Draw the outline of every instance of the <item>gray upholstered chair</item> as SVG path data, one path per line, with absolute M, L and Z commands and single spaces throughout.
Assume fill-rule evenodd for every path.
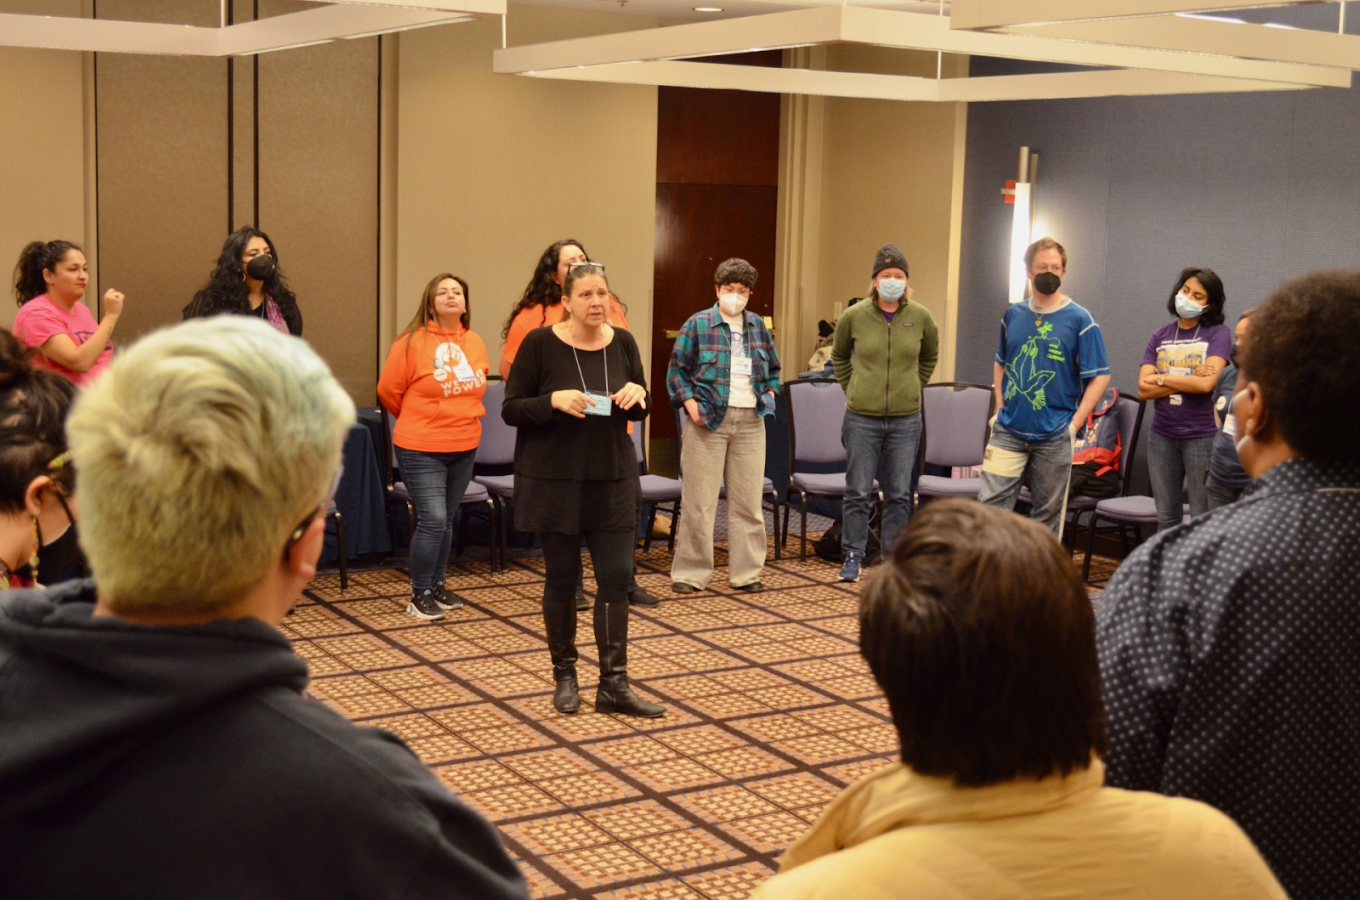
M 970 468 L 982 464 L 986 447 L 988 423 L 996 407 L 993 387 L 979 384 L 950 382 L 926 385 L 922 392 L 922 418 L 923 422 L 921 463 L 954 468 Z M 980 490 L 981 479 L 977 477 L 955 478 L 922 473 L 919 477 L 917 491 L 921 504 L 930 499 L 957 497 L 976 499 Z

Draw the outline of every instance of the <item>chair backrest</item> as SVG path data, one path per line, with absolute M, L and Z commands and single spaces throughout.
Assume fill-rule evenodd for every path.
M 648 474 L 647 462 L 644 438 L 644 433 L 643 421 L 632 422 L 631 437 L 639 467 L 639 474 L 642 475 Z
M 1121 392 L 1118 401 L 1118 425 L 1121 443 L 1121 456 L 1119 462 L 1120 496 L 1127 496 L 1129 485 L 1129 477 L 1134 467 L 1136 447 L 1146 406 L 1146 402 Z
M 502 409 L 505 392 L 505 383 L 499 380 L 489 381 L 483 400 L 486 414 L 482 421 L 482 434 L 475 456 L 475 464 L 486 465 L 507 465 L 513 463 L 517 429 L 505 423 L 502 417 Z
M 844 420 L 846 397 L 839 383 L 833 379 L 805 379 L 788 382 L 784 387 L 788 394 L 790 417 L 790 472 L 797 472 L 799 464 L 844 465 L 846 461 L 845 449 L 841 441 L 841 426 Z
M 926 385 L 922 392 L 922 458 L 924 463 L 948 467 L 972 467 L 983 464 L 987 437 L 987 424 L 994 410 L 995 395 L 991 386 L 972 383 L 938 383 Z

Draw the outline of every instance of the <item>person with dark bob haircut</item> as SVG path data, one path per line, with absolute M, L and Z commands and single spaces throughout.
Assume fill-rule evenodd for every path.
M 1237 501 L 1145 542 L 1125 560 L 1107 586 L 1097 616 L 1103 690 L 1110 717 L 1109 783 L 1202 800 L 1232 816 L 1246 831 L 1293 898 L 1360 898 L 1360 774 L 1360 656 L 1360 418 L 1353 412 L 1360 389 L 1360 271 L 1316 273 L 1286 283 L 1252 313 L 1249 339 L 1244 342 L 1232 410 L 1238 456 L 1251 481 Z
M 781 872 L 754 894 L 755 898 L 1084 898 L 1279 898 L 1285 895 L 1243 832 L 1228 817 L 1202 803 L 1104 787 L 1105 716 L 1101 698 L 1091 602 L 1067 554 L 1045 526 L 998 508 L 960 499 L 934 502 L 916 514 L 884 563 L 867 577 L 860 599 L 860 650 L 884 693 L 901 742 L 901 761 L 871 772 L 849 787 L 781 859 Z
M 301 337 L 303 321 L 295 296 L 284 278 L 275 246 L 268 235 L 253 226 L 247 225 L 234 232 L 226 239 L 207 285 L 196 293 L 192 301 L 182 312 L 185 319 L 210 316 L 225 313 L 257 316 L 280 332 Z
M 1200 515 L 1209 510 L 1207 480 L 1216 429 L 1213 394 L 1219 373 L 1225 368 L 1233 350 L 1233 332 L 1224 325 L 1225 293 L 1221 279 L 1211 270 L 1193 267 L 1182 270 L 1166 306 L 1174 320 L 1154 331 L 1145 350 L 1139 375 L 1139 399 L 1153 400 L 1154 414 L 1149 441 L 1149 472 L 1160 532 L 1174 527 L 1182 522 L 1184 503 L 1182 485 L 1186 484 L 1191 515 Z
M 34 368 L 34 353 L 8 331 L 0 328 L 0 589 L 53 582 L 74 564 L 84 564 L 75 536 L 73 511 L 68 501 L 75 493 L 75 479 L 67 448 L 65 420 L 78 390 L 72 381 L 56 373 Z

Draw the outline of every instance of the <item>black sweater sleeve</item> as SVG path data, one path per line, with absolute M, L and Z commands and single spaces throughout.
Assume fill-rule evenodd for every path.
M 519 428 L 550 423 L 558 413 L 552 406 L 552 391 L 542 392 L 542 352 L 544 331 L 540 329 L 529 333 L 525 338 L 511 368 L 502 407 L 502 418 L 506 424 Z

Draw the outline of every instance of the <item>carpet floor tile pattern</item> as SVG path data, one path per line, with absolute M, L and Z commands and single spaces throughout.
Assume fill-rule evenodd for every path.
M 579 641 L 583 709 L 576 715 L 560 715 L 551 708 L 552 677 L 541 615 L 542 557 L 512 558 L 508 572 L 493 571 L 484 560 L 459 561 L 449 569 L 446 586 L 466 603 L 439 623 L 425 623 L 405 615 L 410 580 L 400 567 L 352 572 L 343 594 L 335 574 L 320 575 L 283 626 L 312 671 L 310 694 L 355 722 L 394 731 L 461 799 L 496 824 L 536 898 L 740 900 L 775 871 L 779 854 L 805 830 L 844 786 L 896 755 L 897 743 L 885 703 L 857 649 L 857 586 L 835 582 L 837 566 L 818 558 L 801 561 L 794 557 L 767 564 L 764 593 L 736 592 L 726 581 L 725 546 L 718 545 L 717 571 L 707 590 L 681 597 L 670 593 L 670 556 L 663 543 L 639 555 L 638 582 L 664 600 L 656 609 L 631 609 L 629 677 L 640 696 L 666 705 L 666 717 L 648 720 L 600 714 L 592 708 L 597 667 L 588 612 L 581 613 Z M 1097 559 L 1092 579 L 1102 583 L 1111 567 Z M 586 590 L 595 588 L 586 556 Z

